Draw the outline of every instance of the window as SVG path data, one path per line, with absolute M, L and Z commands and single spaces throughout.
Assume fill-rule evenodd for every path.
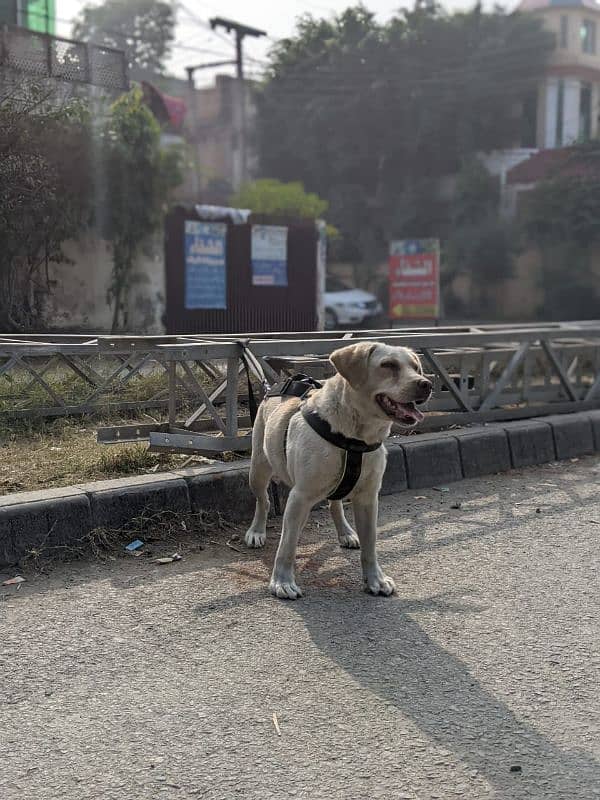
M 326 292 L 337 292 L 348 291 L 349 287 L 336 277 L 327 276 L 326 281 Z
M 563 14 L 560 18 L 560 30 L 559 43 L 561 48 L 568 48 L 568 17 Z
M 592 88 L 590 84 L 582 83 L 580 89 L 580 101 L 579 130 L 579 138 L 584 141 L 589 141 L 591 137 L 591 119 L 592 97 Z
M 556 122 L 555 141 L 555 146 L 561 147 L 563 143 L 563 129 L 564 107 L 564 83 L 561 79 L 558 83 L 557 104 Z
M 596 50 L 596 23 L 592 21 L 584 19 L 581 26 L 580 32 L 582 47 L 582 52 L 590 54 L 595 54 Z
M 537 91 L 528 92 L 522 102 L 521 127 L 521 146 L 527 148 L 535 148 L 537 137 Z

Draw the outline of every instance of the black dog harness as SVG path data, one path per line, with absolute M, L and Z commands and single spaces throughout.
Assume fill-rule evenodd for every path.
M 340 433 L 334 432 L 328 422 L 315 411 L 302 404 L 299 410 L 305 420 L 312 429 L 324 439 L 344 452 L 342 473 L 339 482 L 326 499 L 331 500 L 340 500 L 347 496 L 355 486 L 361 475 L 363 453 L 375 451 L 381 447 L 381 443 L 369 444 L 361 440 L 347 437 Z M 304 400 L 311 391 L 322 387 L 322 383 L 302 374 L 297 374 L 283 382 L 272 387 L 266 392 L 265 397 L 297 397 Z M 284 453 L 287 445 L 287 428 L 284 439 Z

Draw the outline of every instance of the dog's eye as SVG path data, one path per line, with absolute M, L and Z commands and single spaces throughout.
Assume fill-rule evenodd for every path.
M 390 369 L 395 371 L 400 369 L 400 365 L 396 362 L 392 361 L 386 361 L 379 364 L 383 368 Z

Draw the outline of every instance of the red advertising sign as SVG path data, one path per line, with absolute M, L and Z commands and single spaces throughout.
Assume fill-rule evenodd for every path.
M 423 239 L 421 240 L 399 240 L 390 243 L 389 269 L 389 289 L 390 305 L 389 314 L 392 319 L 436 319 L 439 315 L 439 239 Z

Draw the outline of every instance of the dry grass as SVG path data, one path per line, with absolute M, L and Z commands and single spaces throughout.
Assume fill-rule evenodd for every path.
M 0 428 L 0 494 L 55 487 L 118 476 L 166 470 L 182 465 L 183 456 L 149 453 L 146 445 L 134 444 L 101 445 L 96 442 L 97 420 L 88 420 L 60 418 L 48 421 L 40 420 L 22 421 Z

